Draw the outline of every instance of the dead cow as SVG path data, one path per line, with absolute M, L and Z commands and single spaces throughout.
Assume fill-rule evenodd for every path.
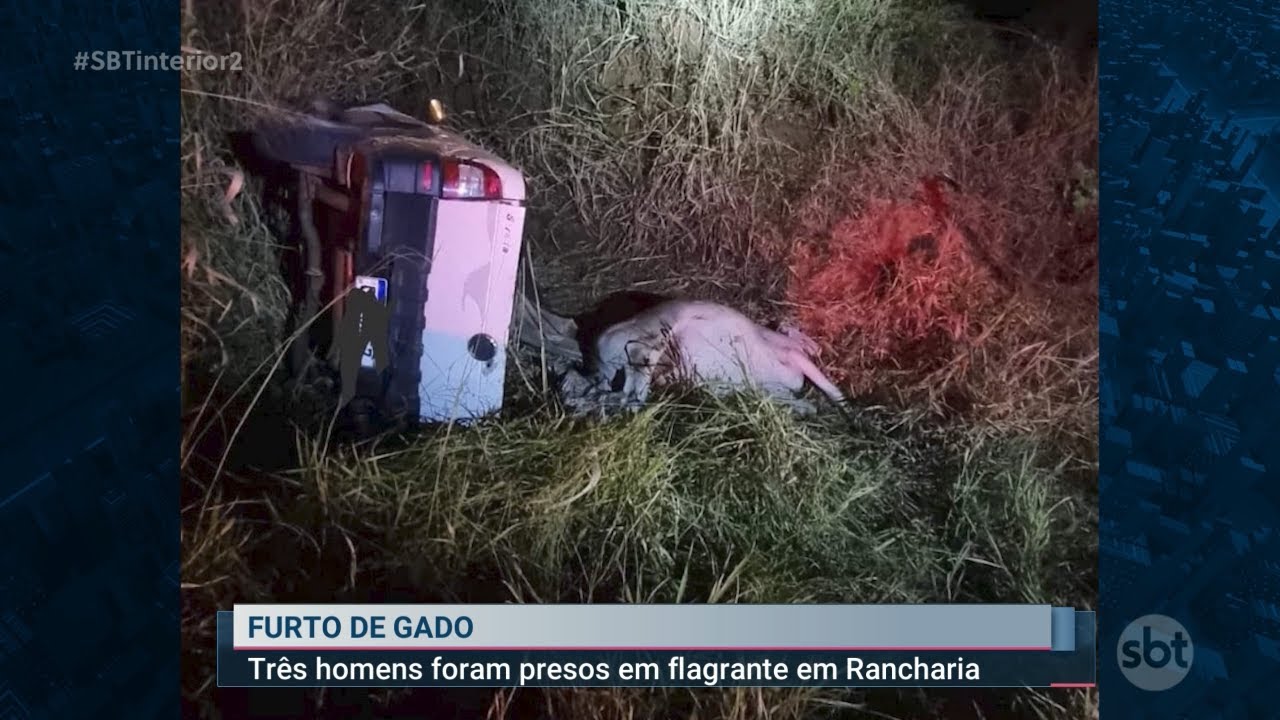
M 804 412 L 813 412 L 813 405 L 795 397 L 807 379 L 843 410 L 847 398 L 815 365 L 810 356 L 817 353 L 817 344 L 797 331 L 779 332 L 764 327 L 729 307 L 706 301 L 672 300 L 658 304 L 604 330 L 595 341 L 595 381 L 602 392 L 622 393 L 626 405 L 644 404 L 652 385 L 677 380 L 695 383 L 717 394 L 753 387 Z

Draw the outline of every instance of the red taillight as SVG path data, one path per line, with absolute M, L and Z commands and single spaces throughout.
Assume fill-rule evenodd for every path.
M 442 164 L 442 181 L 441 196 L 447 198 L 488 199 L 500 199 L 502 194 L 501 182 L 497 174 L 490 168 L 481 164 L 454 160 L 445 160 Z
M 496 172 L 487 167 L 484 167 L 484 190 L 486 198 L 499 199 L 502 197 L 502 189 L 500 179 Z
M 420 172 L 421 178 L 420 182 L 421 190 L 428 193 L 433 190 L 434 182 L 434 165 L 430 162 L 426 162 L 421 165 Z

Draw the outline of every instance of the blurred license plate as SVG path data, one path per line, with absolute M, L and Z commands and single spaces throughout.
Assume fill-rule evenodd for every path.
M 386 304 L 388 285 L 387 279 L 368 276 L 356 276 L 354 281 L 355 291 L 360 293 L 366 288 L 372 288 L 377 301 Z M 361 358 L 361 367 L 375 368 L 376 366 L 373 356 L 373 347 L 371 342 L 366 345 Z
M 385 304 L 387 297 L 388 281 L 382 278 L 367 276 L 355 276 L 354 287 L 358 290 L 365 288 L 373 288 L 376 299 Z

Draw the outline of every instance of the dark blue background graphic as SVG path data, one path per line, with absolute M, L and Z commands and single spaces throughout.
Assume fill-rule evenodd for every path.
M 1101 103 L 1101 407 L 1099 675 L 1103 718 L 1276 718 L 1275 683 L 1280 677 L 1280 558 L 1277 517 L 1280 489 L 1280 196 L 1280 8 L 1270 0 L 1203 0 L 1187 3 L 1102 0 L 1100 11 Z M 1128 684 L 1116 661 L 1116 640 L 1129 622 L 1149 612 L 1171 616 L 1187 627 L 1195 646 L 1189 677 L 1170 690 L 1151 694 Z
M 908 651 L 703 651 L 665 650 L 643 651 L 550 650 L 526 651 L 415 650 L 317 651 L 313 650 L 239 651 L 233 649 L 234 638 L 231 611 L 217 612 L 217 670 L 219 687 L 508 687 L 517 685 L 519 663 L 609 664 L 612 675 L 606 680 L 546 680 L 528 683 L 525 687 L 706 687 L 699 679 L 683 681 L 631 682 L 618 678 L 617 669 L 621 662 L 654 662 L 665 672 L 671 657 L 683 656 L 688 663 L 755 662 L 769 661 L 785 663 L 790 671 L 786 680 L 760 681 L 721 680 L 715 687 L 851 687 L 858 684 L 844 680 L 847 657 L 860 657 L 867 664 L 878 662 L 914 663 L 917 658 L 924 663 L 977 662 L 980 674 L 979 681 L 947 681 L 919 680 L 866 682 L 861 686 L 936 687 L 1047 687 L 1054 683 L 1087 684 L 1096 683 L 1096 615 L 1092 612 L 1076 612 L 1073 651 L 966 651 L 962 652 Z M 421 680 L 369 681 L 354 680 L 318 682 L 315 675 L 317 657 L 328 663 L 420 663 L 424 675 Z M 436 680 L 430 675 L 432 660 L 438 656 L 451 663 L 506 663 L 511 667 L 512 682 Z M 274 680 L 256 679 L 250 657 L 272 662 L 303 663 L 308 671 L 307 679 Z M 796 667 L 802 662 L 827 662 L 836 664 L 841 675 L 837 681 L 824 682 L 798 680 Z
M 0 258 L 6 277 L 0 285 L 0 357 L 9 398 L 0 426 L 0 714 L 1 718 L 173 718 L 178 716 L 179 569 L 177 453 L 179 440 L 178 285 L 179 74 L 171 71 L 74 71 L 75 53 L 102 49 L 177 53 L 179 4 L 171 1 L 37 2 L 6 3 L 3 79 L 0 83 L 0 123 L 4 123 Z

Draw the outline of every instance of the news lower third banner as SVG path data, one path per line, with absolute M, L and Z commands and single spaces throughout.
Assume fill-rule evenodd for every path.
M 239 605 L 217 616 L 217 676 L 221 687 L 523 687 L 722 687 L 759 686 L 868 687 L 872 686 L 1091 687 L 1096 682 L 1095 613 L 1045 605 L 483 605 Z

